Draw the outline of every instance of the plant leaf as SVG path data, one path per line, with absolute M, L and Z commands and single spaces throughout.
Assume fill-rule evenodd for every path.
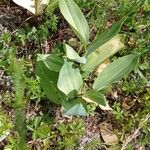
M 49 0 L 49 4 L 48 7 L 51 8 L 55 8 L 58 2 L 58 0 Z
M 43 54 L 45 55 L 41 54 L 38 54 L 38 56 L 37 61 L 41 61 L 39 60 L 43 61 L 43 62 L 46 66 L 48 68 L 53 71 L 59 72 L 62 66 L 63 66 L 64 60 L 60 57 L 58 55 L 52 54 Z
M 113 24 L 112 26 L 100 35 L 88 46 L 86 56 L 87 56 L 94 51 L 104 44 L 110 40 L 119 33 L 119 32 L 124 21 L 122 21 L 122 20 L 118 22 Z
M 79 38 L 83 43 L 85 45 L 87 45 L 89 42 L 89 28 L 86 20 L 83 14 L 77 4 L 72 0 L 59 0 L 59 4 L 60 10 L 64 17 L 73 29 Z
M 51 70 L 48 68 L 46 63 L 39 57 L 37 58 L 36 67 L 36 74 L 40 79 L 41 85 L 48 98 L 53 102 L 57 104 L 61 104 L 61 103 L 65 98 L 66 100 L 66 96 L 57 88 L 57 84 L 58 76 L 59 75 L 58 72 L 55 72 Z
M 63 113 L 66 115 L 83 116 L 87 116 L 88 114 L 86 111 L 85 106 L 87 105 L 85 105 L 83 100 L 80 98 L 79 98 L 71 101 L 63 101 L 62 105 L 63 107 Z
M 102 89 L 119 80 L 125 76 L 123 75 L 130 73 L 136 66 L 138 62 L 138 55 L 132 54 L 130 55 L 128 55 L 120 58 L 116 60 L 112 63 L 108 65 L 96 79 L 94 83 L 93 88 L 97 90 L 101 90 Z
M 79 104 L 77 104 L 75 105 L 64 114 L 67 115 L 73 115 L 78 116 L 76 115 L 81 116 L 87 116 L 86 110 L 85 109 L 81 103 Z
M 82 98 L 87 101 L 88 100 L 89 100 L 97 104 L 99 104 L 105 106 L 106 106 L 106 100 L 104 96 L 102 94 L 95 90 L 91 89 L 92 90 L 85 91 L 83 94 Z
M 111 124 L 101 123 L 100 125 L 100 129 L 101 135 L 105 143 L 105 144 L 110 145 L 114 145 L 118 143 L 118 139 L 116 135 L 110 130 L 109 131 L 110 125 Z
M 69 45 L 65 44 L 65 48 L 68 59 L 72 60 L 79 63 L 85 64 L 86 62 L 86 58 L 84 57 L 80 57 L 76 51 L 71 47 Z
M 65 98 L 67 97 L 63 94 L 65 93 L 63 93 L 58 89 L 56 84 L 54 82 L 48 81 L 46 78 L 45 80 L 41 79 L 41 81 L 40 79 L 41 85 L 45 93 L 50 100 L 52 102 L 57 104 L 61 104 L 63 100 L 67 99 Z
M 59 89 L 60 90 L 67 95 L 71 92 L 71 91 L 76 90 L 78 91 L 81 86 L 83 81 L 82 80 L 81 73 L 80 75 L 79 69 L 75 69 L 72 67 L 73 63 L 65 61 L 63 66 L 60 71 L 58 80 L 57 85 Z
M 103 45 L 101 46 L 96 50 L 89 55 L 88 55 L 87 59 L 87 63 L 84 65 L 82 65 L 82 69 L 87 72 L 88 71 L 92 72 L 96 67 L 97 67 L 104 61 L 113 55 L 117 52 L 122 48 L 124 47 L 124 45 L 122 41 L 124 39 L 124 35 L 117 35 Z
M 37 57 L 36 66 L 36 75 L 40 78 L 45 80 L 50 81 L 57 83 L 58 75 L 59 75 L 58 72 L 53 71 L 47 67 L 49 66 L 40 58 L 42 57 Z

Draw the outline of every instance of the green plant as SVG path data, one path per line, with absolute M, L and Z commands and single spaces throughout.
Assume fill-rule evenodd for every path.
M 62 139 L 58 142 L 59 146 L 57 146 L 61 149 L 71 150 L 77 147 L 79 147 L 81 137 L 84 135 L 85 129 L 83 120 L 78 118 L 78 119 L 73 120 L 73 121 L 66 124 L 67 123 L 64 123 L 60 125 L 59 125 L 58 129 L 60 133 Z
M 42 138 L 48 138 L 50 133 L 50 128 L 47 123 L 46 123 L 42 121 L 42 117 L 34 117 L 33 119 L 32 117 L 32 121 L 31 119 L 27 126 L 28 130 L 32 132 L 32 138 L 35 142 L 38 138 L 44 139 Z
M 115 102 L 115 104 L 113 106 L 113 114 L 114 114 L 116 119 L 118 120 L 122 120 L 124 118 L 123 113 L 123 109 L 122 111 L 120 103 Z
M 14 118 L 15 126 L 14 128 L 17 132 L 17 136 L 16 136 L 18 139 L 14 141 L 16 150 L 17 149 L 22 150 L 26 149 L 25 138 L 25 104 L 26 102 L 24 98 L 25 85 L 24 78 L 24 64 L 23 60 L 20 60 L 16 59 L 16 49 L 14 45 L 12 43 L 12 39 L 13 39 L 10 33 L 8 32 L 4 32 L 1 37 L 0 42 L 2 43 L 2 47 L 1 51 L 2 53 L 2 57 L 1 61 L 2 65 L 0 67 L 1 68 L 5 70 L 3 71 L 7 71 L 7 74 L 11 75 L 12 83 L 13 87 L 11 88 L 15 90 L 9 91 L 9 89 L 6 93 L 6 91 L 3 92 L 3 98 L 5 105 L 6 106 L 10 107 L 13 106 L 14 110 Z M 7 93 L 8 92 L 9 92 L 9 94 Z
M 77 5 L 73 0 L 59 0 L 59 5 L 61 12 L 70 25 L 73 30 L 81 41 L 81 45 L 83 56 L 81 56 L 71 47 L 67 44 L 64 43 L 64 49 L 67 55 L 46 54 L 48 55 L 39 54 L 37 59 L 36 70 L 36 74 L 40 79 L 42 88 L 45 92 L 51 101 L 57 104 L 61 104 L 63 106 L 63 110 L 64 114 L 69 115 L 88 115 L 86 105 L 90 102 L 96 103 L 98 105 L 102 106 L 107 107 L 106 99 L 105 98 L 101 91 L 103 90 L 111 84 L 119 80 L 127 74 L 129 74 L 136 66 L 138 62 L 139 54 L 131 54 L 118 59 L 113 62 L 106 67 L 99 75 L 95 76 L 95 70 L 97 70 L 98 66 L 111 56 L 124 47 L 122 41 L 123 35 L 118 34 L 123 23 L 124 19 L 114 24 L 111 28 L 107 30 L 99 36 L 89 45 L 89 28 L 86 19 Z
M 26 86 L 28 90 L 27 92 L 27 96 L 32 100 L 41 100 L 39 99 L 45 96 L 43 91 L 41 91 L 41 88 L 39 84 L 41 84 L 38 82 L 40 81 L 32 78 L 25 78 L 26 82 Z
M 10 106 L 14 98 L 14 95 L 12 94 L 7 91 L 8 92 L 3 93 L 2 95 L 2 99 L 3 103 L 7 106 Z
M 12 128 L 12 123 L 9 119 L 9 118 L 6 114 L 0 113 L 0 142 L 1 142 L 6 138 L 9 136 L 11 128 Z
M 85 145 L 84 150 L 96 150 L 101 147 L 103 147 L 101 145 L 102 143 L 100 139 L 101 138 L 95 138 L 93 139 Z
M 25 111 L 26 101 L 24 96 L 25 90 L 24 70 L 24 64 L 23 60 L 18 60 L 14 57 L 14 53 L 12 52 L 9 59 L 11 63 L 10 69 L 11 69 L 12 76 L 14 84 L 15 93 L 14 106 L 15 126 L 15 128 L 18 134 L 18 137 L 16 149 L 19 150 L 24 150 L 26 149 L 26 145 L 25 141 L 26 137 L 26 133 L 25 116 Z
M 51 148 L 55 145 L 56 148 L 57 146 L 57 149 L 65 149 L 69 150 L 75 148 L 79 146 L 81 137 L 84 135 L 85 131 L 85 125 L 82 119 L 80 118 L 73 119 L 72 121 L 59 124 L 58 125 L 56 121 L 47 123 L 45 119 L 44 121 L 44 116 L 37 116 L 39 117 L 34 117 L 29 120 L 27 127 L 28 131 L 30 131 L 32 136 L 33 142 L 33 143 L 39 140 L 41 140 L 43 144 L 42 143 L 41 148 Z
M 3 32 L 1 36 L 0 37 L 0 68 L 4 69 L 5 70 L 7 69 L 6 65 L 7 67 L 9 63 L 8 56 L 9 58 L 9 45 L 11 41 L 12 38 L 10 33 L 8 32 Z

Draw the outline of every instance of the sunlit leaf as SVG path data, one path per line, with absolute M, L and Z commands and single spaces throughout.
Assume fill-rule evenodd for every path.
M 38 54 L 38 56 L 37 61 L 41 61 L 39 60 L 43 61 L 43 62 L 46 66 L 48 68 L 53 71 L 59 72 L 62 66 L 63 66 L 64 60 L 60 57 L 58 55 L 52 54 L 43 54 L 45 55 L 41 54 Z
M 63 107 L 63 113 L 66 115 L 82 116 L 87 116 L 88 115 L 86 111 L 85 105 L 82 99 L 80 98 L 70 101 L 63 101 L 62 105 Z
M 113 55 L 117 52 L 124 47 L 124 45 L 122 41 L 124 40 L 124 35 L 117 35 L 110 40 L 101 46 L 96 50 L 89 55 L 88 55 L 87 59 L 87 63 L 84 65 L 82 65 L 82 69 L 87 72 L 88 71 L 92 72 L 95 68 L 96 68 L 104 61 Z
M 60 71 L 58 80 L 57 85 L 59 89 L 60 90 L 67 95 L 72 91 L 75 90 L 79 91 L 77 90 L 79 90 L 81 86 L 83 81 L 82 82 L 82 77 L 80 73 L 78 68 L 76 69 L 75 69 L 72 67 L 73 63 L 65 61 L 64 65 L 63 66 Z
M 100 90 L 119 80 L 125 76 L 125 74 L 127 74 L 131 72 L 136 66 L 138 62 L 138 55 L 130 54 L 132 55 L 128 55 L 120 58 L 116 60 L 112 63 L 108 65 L 96 79 L 93 86 L 94 89 Z
M 89 28 L 86 20 L 83 14 L 77 4 L 72 0 L 59 0 L 59 4 L 60 10 L 64 17 L 73 29 L 79 38 L 83 43 L 83 44 L 87 45 L 89 42 Z
M 79 63 L 85 64 L 86 62 L 86 58 L 84 57 L 80 57 L 76 51 L 71 47 L 69 45 L 65 44 L 65 48 L 68 59 L 72 60 Z

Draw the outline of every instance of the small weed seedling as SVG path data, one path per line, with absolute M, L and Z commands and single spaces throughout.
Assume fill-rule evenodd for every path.
M 113 113 L 115 116 L 117 120 L 123 119 L 124 117 L 123 115 L 123 111 L 120 106 L 120 103 L 116 103 L 116 101 L 113 107 Z

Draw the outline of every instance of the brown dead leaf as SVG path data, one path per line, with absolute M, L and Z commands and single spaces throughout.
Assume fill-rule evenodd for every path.
M 95 72 L 95 75 L 99 75 L 103 70 L 103 69 L 107 67 L 108 64 L 110 64 L 110 60 L 108 59 L 106 59 L 97 69 Z
M 118 143 L 118 139 L 116 135 L 110 130 L 110 125 L 106 123 L 102 123 L 101 125 L 100 123 L 100 129 L 101 135 L 104 141 L 107 145 L 113 145 Z
M 76 38 L 70 38 L 68 41 L 68 43 L 70 46 L 75 47 L 78 45 L 78 42 Z
M 135 103 L 136 102 L 135 98 L 134 100 L 129 98 L 124 98 L 122 103 L 122 107 L 127 110 L 131 108 Z
M 132 37 L 131 36 L 128 42 L 128 43 L 130 46 L 134 46 L 135 44 L 135 39 Z

